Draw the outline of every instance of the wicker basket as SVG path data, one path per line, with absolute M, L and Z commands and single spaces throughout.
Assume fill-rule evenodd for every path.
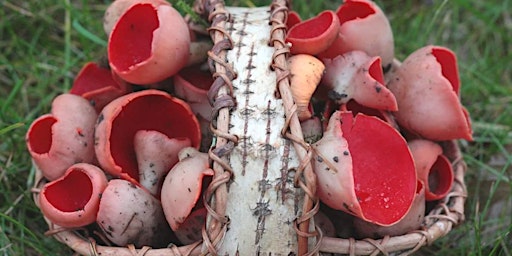
M 281 127 L 272 126 L 297 156 L 296 164 L 297 168 L 293 169 L 294 176 L 287 182 L 295 188 L 295 200 L 300 202 L 301 208 L 291 222 L 287 220 L 278 220 L 292 227 L 296 239 L 294 246 L 298 247 L 295 254 L 314 255 L 320 253 L 334 253 L 354 255 L 375 255 L 381 253 L 386 255 L 392 252 L 399 254 L 409 254 L 445 235 L 455 226 L 464 221 L 464 206 L 466 195 L 466 188 L 464 182 L 466 167 L 456 142 L 452 141 L 443 143 L 444 152 L 452 162 L 455 180 L 451 192 L 426 215 L 421 229 L 412 231 L 405 235 L 392 237 L 387 236 L 379 240 L 369 239 L 357 240 L 352 238 L 346 239 L 322 236 L 321 230 L 312 227 L 310 220 L 319 209 L 319 202 L 315 195 L 316 179 L 309 162 L 312 154 L 310 146 L 304 142 L 294 103 L 289 88 L 287 61 L 288 47 L 284 42 L 288 4 L 285 0 L 274 0 L 271 6 L 266 9 L 257 8 L 238 10 L 239 15 L 230 14 L 230 8 L 224 8 L 223 1 L 215 0 L 197 1 L 196 8 L 197 12 L 208 17 L 212 25 L 208 30 L 214 45 L 209 54 L 209 64 L 215 80 L 208 94 L 214 108 L 214 118 L 211 125 L 212 132 L 216 138 L 216 144 L 209 152 L 215 174 L 205 196 L 206 207 L 208 211 L 207 223 L 202 232 L 203 240 L 187 246 L 173 246 L 161 249 L 107 246 L 98 244 L 82 230 L 67 230 L 56 226 L 47 220 L 50 231 L 46 232 L 81 255 L 182 255 L 217 254 L 219 245 L 225 243 L 227 230 L 237 226 L 236 219 L 225 212 L 230 199 L 228 185 L 234 180 L 242 178 L 233 168 L 231 156 L 237 147 L 246 147 L 242 137 L 233 133 L 230 123 L 235 116 L 235 109 L 243 106 L 235 95 L 244 89 L 233 84 L 241 75 L 228 60 L 227 55 L 245 42 L 236 34 L 247 33 L 236 29 L 233 25 L 238 18 L 241 23 L 258 23 L 247 19 L 254 12 L 267 13 L 266 17 L 260 24 L 267 27 L 266 43 L 273 51 L 269 65 L 256 67 L 271 73 L 274 80 L 273 89 L 280 100 L 279 115 L 284 116 Z M 37 171 L 34 193 L 34 201 L 38 204 L 38 191 L 46 182 L 39 171 Z M 248 35 L 244 39 L 257 40 Z M 267 230 L 271 237 L 274 232 Z

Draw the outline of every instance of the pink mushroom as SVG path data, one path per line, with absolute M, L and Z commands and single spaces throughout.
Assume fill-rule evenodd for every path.
M 166 246 L 170 243 L 173 236 L 170 228 L 165 219 L 160 202 L 153 196 L 133 183 L 129 181 L 121 179 L 111 179 L 108 184 L 102 195 L 96 221 L 103 232 L 110 241 L 119 246 L 125 246 L 129 244 L 133 244 L 137 247 L 148 246 L 156 248 L 161 248 Z
M 133 5 L 119 18 L 110 35 L 108 45 L 108 56 L 112 70 L 123 79 L 131 83 L 138 84 L 149 84 L 161 81 L 177 73 L 187 62 L 189 54 L 190 39 L 188 27 L 182 16 L 172 7 L 166 4 L 144 3 L 138 3 Z
M 114 79 L 112 72 L 108 68 L 103 68 L 92 62 L 89 62 L 84 65 L 79 73 L 75 78 L 73 85 L 69 93 L 82 96 L 92 104 L 98 113 L 99 113 L 104 106 L 112 100 L 130 92 L 132 90 L 127 83 L 119 79 Z
M 140 130 L 135 133 L 133 144 L 138 165 L 139 179 L 139 183 L 153 195 L 159 197 L 162 184 L 165 176 L 178 161 L 178 154 L 181 149 L 191 146 L 191 141 L 188 139 L 181 139 L 169 138 L 167 135 L 155 130 Z
M 290 28 L 286 37 L 287 42 L 291 43 L 290 53 L 297 54 L 301 53 L 306 54 L 315 55 L 327 49 L 336 38 L 340 27 L 338 18 L 334 12 L 329 10 L 326 10 L 314 17 L 305 21 L 298 23 Z
M 367 107 L 382 110 L 397 111 L 397 103 L 395 97 L 388 88 L 384 85 L 384 78 L 381 64 L 380 57 L 371 57 L 361 51 L 353 51 L 344 54 L 333 59 L 324 59 L 324 63 L 326 68 L 325 73 L 322 79 L 321 86 L 325 86 L 329 90 L 328 96 L 338 104 L 346 104 L 349 100 L 353 99 L 358 103 Z
M 440 145 L 434 142 L 427 140 L 417 139 L 409 142 L 408 144 L 414 159 L 416 168 L 418 179 L 422 181 L 425 186 L 425 197 L 427 201 L 431 201 L 438 200 L 445 197 L 451 189 L 454 179 L 454 173 L 450 161 L 443 155 L 443 151 Z
M 105 32 L 108 36 L 119 19 L 121 15 L 133 5 L 143 3 L 150 3 L 156 6 L 163 4 L 170 6 L 170 3 L 164 0 L 115 0 L 109 5 L 104 14 L 103 21 L 103 27 Z
M 369 222 L 384 226 L 388 226 L 398 222 L 406 215 L 410 208 L 416 191 L 417 181 L 413 159 L 404 139 L 395 129 L 385 122 L 377 118 L 359 114 L 354 117 L 351 112 L 344 112 L 336 111 L 331 117 L 323 138 L 314 145 L 317 155 L 314 162 L 314 166 L 318 179 L 318 194 L 320 199 L 331 208 L 344 211 Z
M 57 225 L 70 228 L 84 226 L 95 222 L 101 196 L 107 185 L 108 181 L 103 171 L 94 165 L 83 163 L 79 163 L 69 167 L 63 176 L 58 179 L 44 185 L 40 193 L 39 200 L 39 206 L 45 217 Z
M 104 108 L 98 118 L 95 134 L 95 150 L 98 161 L 104 170 L 116 177 L 121 177 L 136 183 L 141 182 L 140 176 L 152 177 L 147 181 L 152 184 L 156 177 L 162 177 L 173 166 L 167 166 L 167 164 L 176 162 L 177 156 L 171 157 L 181 148 L 187 145 L 198 148 L 201 140 L 201 136 L 198 121 L 186 103 L 161 91 L 149 89 L 128 94 L 113 101 Z M 151 174 L 157 168 L 163 172 L 156 175 Z
M 200 198 L 203 181 L 206 176 L 213 176 L 214 172 L 209 166 L 208 157 L 207 153 L 202 153 L 192 148 L 186 148 L 180 152 L 179 156 L 180 160 L 167 175 L 163 185 L 161 198 L 162 204 L 166 218 L 172 229 L 176 232 L 180 231 L 181 226 L 190 214 Z
M 396 98 L 399 110 L 394 114 L 398 123 L 410 132 L 423 138 L 437 141 L 457 139 L 472 140 L 472 130 L 469 115 L 465 108 L 461 105 L 459 97 L 460 84 L 455 53 L 446 48 L 437 46 L 426 46 L 417 50 L 406 58 L 387 86 L 392 91 Z
M 340 23 L 340 29 L 337 37 L 329 49 L 319 54 L 319 58 L 333 58 L 337 56 L 354 50 L 363 51 L 372 57 L 379 56 L 382 60 L 382 66 L 387 68 L 392 63 L 394 56 L 394 42 L 391 27 L 387 18 L 383 12 L 373 1 L 367 0 L 345 0 L 343 4 L 337 9 L 336 13 Z
M 45 114 L 36 119 L 30 126 L 26 135 L 26 143 L 30 154 L 35 164 L 47 179 L 54 180 L 62 176 L 68 167 L 76 163 L 84 162 L 91 163 L 94 161 L 94 127 L 97 116 L 95 109 L 91 106 L 87 100 L 79 96 L 70 94 L 63 94 L 58 96 L 53 100 L 52 105 L 51 114 Z

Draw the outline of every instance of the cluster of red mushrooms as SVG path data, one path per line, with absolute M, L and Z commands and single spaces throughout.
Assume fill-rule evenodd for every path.
M 209 127 L 211 107 L 206 94 L 213 80 L 204 62 L 210 42 L 190 29 L 185 19 L 165 0 L 115 0 L 105 13 L 104 28 L 108 36 L 108 67 L 87 62 L 77 76 L 70 91 L 53 99 L 50 113 L 41 116 L 32 123 L 26 135 L 26 142 L 34 164 L 48 181 L 41 189 L 38 202 L 45 217 L 55 224 L 64 228 L 91 227 L 98 229 L 110 243 L 120 246 L 126 245 L 164 247 L 170 243 L 187 244 L 201 239 L 201 229 L 207 213 L 202 203 L 202 191 L 213 175 L 206 151 L 212 142 Z M 295 12 L 289 12 L 287 41 L 291 51 L 289 61 L 291 88 L 307 142 L 311 144 L 314 151 L 313 167 L 318 178 L 318 198 L 333 213 L 342 211 L 356 217 L 352 220 L 358 236 L 373 237 L 402 234 L 420 227 L 427 202 L 444 198 L 451 188 L 453 173 L 450 161 L 443 154 L 442 141 L 473 138 L 468 114 L 460 102 L 460 85 L 455 54 L 448 49 L 438 46 L 426 46 L 414 52 L 401 63 L 394 60 L 393 36 L 388 20 L 380 8 L 370 0 L 346 0 L 336 11 L 327 10 L 304 22 Z M 327 221 L 325 228 L 336 225 L 335 221 Z

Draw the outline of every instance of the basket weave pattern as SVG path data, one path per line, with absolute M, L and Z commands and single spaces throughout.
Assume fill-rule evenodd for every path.
M 369 239 L 357 240 L 352 238 L 348 239 L 329 237 L 323 237 L 320 228 L 310 232 L 310 221 L 319 209 L 319 202 L 316 196 L 316 177 L 310 164 L 314 151 L 303 139 L 300 124 L 296 114 L 296 107 L 290 91 L 289 72 L 286 59 L 289 53 L 289 49 L 284 40 L 286 33 L 286 22 L 289 4 L 286 0 L 274 0 L 270 7 L 270 23 L 272 27 L 269 37 L 269 45 L 275 49 L 271 68 L 276 74 L 276 90 L 284 105 L 286 122 L 281 131 L 282 136 L 290 140 L 300 160 L 300 164 L 295 170 L 294 185 L 304 191 L 301 214 L 295 221 L 299 255 L 314 255 L 320 252 L 356 255 L 375 255 L 380 253 L 387 255 L 392 252 L 403 254 L 409 254 L 445 235 L 455 226 L 464 221 L 464 205 L 467 194 L 464 179 L 466 168 L 460 150 L 455 141 L 444 142 L 442 146 L 445 154 L 452 162 L 455 180 L 451 192 L 426 215 L 421 230 L 414 230 L 405 235 L 392 237 L 387 236 L 379 240 Z M 208 55 L 208 63 L 213 75 L 214 81 L 208 94 L 209 100 L 213 107 L 213 118 L 210 127 L 217 143 L 208 151 L 215 174 L 204 196 L 204 200 L 207 211 L 207 223 L 202 232 L 202 240 L 190 245 L 178 247 L 173 245 L 168 248 L 161 249 L 108 246 L 98 244 L 84 232 L 59 228 L 47 220 L 50 229 L 47 233 L 80 254 L 88 255 L 184 255 L 217 254 L 217 249 L 230 225 L 234 225 L 225 214 L 228 199 L 227 184 L 232 178 L 233 172 L 229 163 L 229 155 L 240 140 L 236 135 L 229 133 L 230 112 L 236 105 L 236 99 L 232 96 L 233 88 L 232 81 L 238 76 L 226 59 L 226 52 L 233 48 L 233 41 L 225 27 L 232 18 L 221 0 L 202 0 L 196 2 L 195 12 L 207 17 L 212 26 L 207 30 L 214 44 Z M 38 171 L 34 200 L 38 203 L 38 191 L 46 182 Z M 313 246 L 309 246 L 311 240 L 315 241 Z

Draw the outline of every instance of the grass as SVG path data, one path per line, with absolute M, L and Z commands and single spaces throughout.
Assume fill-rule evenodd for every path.
M 466 180 L 469 192 L 465 211 L 467 220 L 448 235 L 422 250 L 421 255 L 512 255 L 512 171 L 512 12 L 512 1 L 441 0 L 421 1 L 380 0 L 379 4 L 389 16 L 395 36 L 397 58 L 402 59 L 416 49 L 427 44 L 444 45 L 457 53 L 462 84 L 462 101 L 472 115 L 475 141 L 461 143 L 468 169 Z M 102 14 L 109 1 L 61 0 L 23 1 L 0 0 L 0 21 L 0 255 L 71 255 L 71 251 L 43 233 L 48 229 L 33 202 L 31 192 L 33 172 L 24 142 L 24 136 L 30 123 L 38 116 L 49 111 L 50 103 L 54 96 L 68 90 L 75 75 L 85 61 L 96 60 L 104 53 L 106 40 L 101 23 Z M 294 0 L 294 7 L 304 18 L 313 16 L 323 9 L 334 9 L 339 1 L 318 1 Z M 232 5 L 261 5 L 256 1 L 231 1 Z

